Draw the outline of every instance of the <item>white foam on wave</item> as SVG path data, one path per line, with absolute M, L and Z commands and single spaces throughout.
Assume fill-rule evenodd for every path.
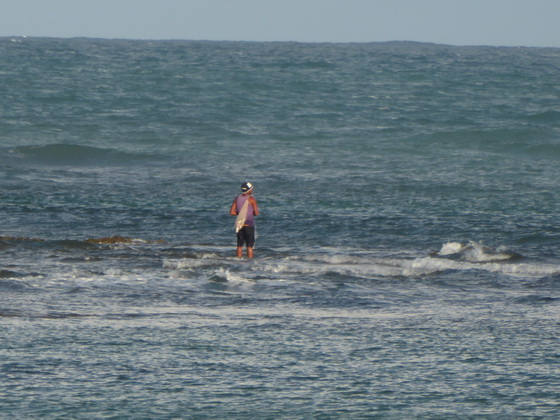
M 560 274 L 560 265 L 548 264 L 516 263 L 488 262 L 483 262 L 459 261 L 439 258 L 427 257 L 414 259 L 412 267 L 416 269 L 422 269 L 433 272 L 450 270 L 463 271 L 468 271 L 477 270 L 503 274 L 518 277 L 525 277 L 536 278 Z
M 343 256 L 336 256 L 306 257 L 300 259 L 290 259 L 259 265 L 259 269 L 268 274 L 298 276 L 311 276 L 318 277 L 331 274 L 364 278 L 369 279 L 376 278 L 420 276 L 430 274 L 435 270 L 421 267 L 414 267 L 410 260 L 394 258 L 373 258 L 350 256 Z
M 245 260 L 240 260 L 237 258 L 220 258 L 216 255 L 208 254 L 197 255 L 197 258 L 167 259 L 163 260 L 163 268 L 169 271 L 170 277 L 183 280 L 193 284 L 201 285 L 211 283 L 225 285 L 227 288 L 237 292 L 249 289 L 256 284 L 252 276 L 251 263 Z
M 317 250 L 313 253 L 277 257 L 271 256 L 256 259 L 251 261 L 234 258 L 217 258 L 210 253 L 192 258 L 185 258 L 176 260 L 166 259 L 163 264 L 165 269 L 177 272 L 177 277 L 203 279 L 233 284 L 252 283 L 266 281 L 286 284 L 304 281 L 307 285 L 317 282 L 318 288 L 325 278 L 352 277 L 369 280 L 399 278 L 415 279 L 448 271 L 466 272 L 483 271 L 515 277 L 538 278 L 560 274 L 560 265 L 526 262 L 514 262 L 518 255 L 503 248 L 492 249 L 473 242 L 465 244 L 458 242 L 448 242 L 442 246 L 440 251 L 430 256 L 418 256 L 403 251 L 394 256 L 377 251 L 327 250 Z
M 239 286 L 249 286 L 255 283 L 249 278 L 240 274 L 241 273 L 235 273 L 228 269 L 221 268 L 212 273 L 212 277 L 219 277 L 225 279 L 230 285 Z
M 203 267 L 207 267 L 216 263 L 209 259 L 182 259 L 178 260 L 170 259 L 164 259 L 163 263 L 163 267 L 167 269 L 177 269 L 181 270 L 198 268 Z
M 465 247 L 466 246 L 458 242 L 449 242 L 445 244 L 444 244 L 438 253 L 439 255 L 444 256 L 456 254 L 462 251 Z
M 454 256 L 459 257 L 463 260 L 473 262 L 506 261 L 518 256 L 518 255 L 509 251 L 503 247 L 499 247 L 495 249 L 489 248 L 478 242 L 471 241 L 465 244 L 458 242 L 449 242 L 443 245 L 437 255 L 444 257 Z
M 322 276 L 329 273 L 370 279 L 390 277 L 420 277 L 432 275 L 449 270 L 460 271 L 471 271 L 476 270 L 502 274 L 510 276 L 531 278 L 551 276 L 560 274 L 560 265 L 539 263 L 521 262 L 515 263 L 511 261 L 516 255 L 510 252 L 489 250 L 480 246 L 464 245 L 457 243 L 450 243 L 442 248 L 444 252 L 439 253 L 435 256 L 417 257 L 385 257 L 377 255 L 366 256 L 344 255 L 320 255 L 301 257 L 294 257 L 258 265 L 258 269 L 266 273 L 281 276 L 282 274 L 294 276 Z M 460 259 L 446 258 L 447 255 L 456 256 L 460 253 Z

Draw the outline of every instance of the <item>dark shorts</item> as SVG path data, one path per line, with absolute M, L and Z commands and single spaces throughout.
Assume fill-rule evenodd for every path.
M 238 232 L 237 233 L 237 246 L 240 247 L 244 246 L 246 244 L 248 248 L 249 247 L 253 247 L 255 242 L 255 227 L 253 226 L 245 226 Z

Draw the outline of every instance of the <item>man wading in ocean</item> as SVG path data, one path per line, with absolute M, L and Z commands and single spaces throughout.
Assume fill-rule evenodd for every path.
M 235 225 L 237 234 L 237 257 L 242 258 L 243 254 L 243 246 L 246 245 L 247 258 L 253 258 L 253 248 L 255 241 L 255 230 L 254 217 L 258 215 L 259 211 L 257 203 L 254 197 L 252 197 L 253 187 L 252 183 L 246 182 L 241 187 L 241 194 L 236 197 L 233 201 L 230 211 L 230 216 L 237 216 Z

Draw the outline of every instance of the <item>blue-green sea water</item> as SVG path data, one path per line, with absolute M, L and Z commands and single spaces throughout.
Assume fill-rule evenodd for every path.
M 560 418 L 560 49 L 447 46 L 415 43 L 321 44 L 1 38 L 0 49 L 0 419 L 337 419 Z M 235 235 L 229 206 L 245 180 L 253 183 L 260 208 L 254 261 L 235 257 Z

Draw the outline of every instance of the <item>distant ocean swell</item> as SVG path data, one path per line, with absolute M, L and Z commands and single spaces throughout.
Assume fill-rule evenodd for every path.
M 4 157 L 5 164 L 61 166 L 63 167 L 68 166 L 103 166 L 125 166 L 137 164 L 156 163 L 163 161 L 164 157 L 162 156 L 126 152 L 113 149 L 69 144 L 49 144 L 47 145 L 42 145 L 15 147 L 5 150 Z

